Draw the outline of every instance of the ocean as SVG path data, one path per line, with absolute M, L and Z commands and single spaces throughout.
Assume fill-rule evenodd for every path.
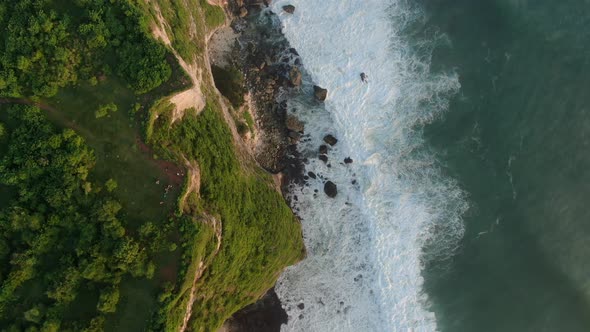
M 291 195 L 302 221 L 308 258 L 285 272 L 275 288 L 290 318 L 283 330 L 287 331 L 590 331 L 588 265 L 590 225 L 586 206 L 590 160 L 586 152 L 590 122 L 589 65 L 590 3 L 584 0 L 555 1 L 543 0 L 346 0 L 274 0 L 271 7 L 287 39 L 299 53 L 305 70 L 301 95 L 288 99 L 288 110 L 305 122 L 306 135 L 297 148 L 308 160 L 305 171 L 314 174 L 305 185 L 291 187 Z M 319 148 L 325 135 L 333 134 L 339 142 L 329 147 L 327 163 L 319 159 Z M 329 90 L 325 104 L 312 99 L 314 83 Z M 329 199 L 322 191 L 327 180 L 338 185 L 338 196 Z M 282 5 L 295 5 L 294 15 L 283 12 Z M 368 83 L 360 80 L 360 73 L 368 75 Z

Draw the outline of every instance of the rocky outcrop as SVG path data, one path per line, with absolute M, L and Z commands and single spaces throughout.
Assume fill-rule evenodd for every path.
M 313 88 L 314 90 L 314 95 L 317 100 L 321 101 L 325 101 L 327 97 L 327 93 L 328 93 L 327 89 L 325 89 L 316 85 L 315 84 Z
M 259 301 L 243 309 L 238 312 L 224 324 L 222 331 L 229 332 L 279 332 L 282 324 L 286 324 L 288 317 L 285 311 L 282 309 L 280 301 L 273 288 L 268 291 Z

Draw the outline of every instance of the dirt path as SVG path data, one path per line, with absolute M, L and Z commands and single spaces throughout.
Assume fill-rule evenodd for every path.
M 184 209 L 185 202 L 191 193 L 195 193 L 196 195 L 200 197 L 201 175 L 200 168 L 197 161 L 190 161 L 183 156 L 187 170 L 187 187 L 183 195 L 180 199 L 179 203 L 181 210 Z
M 197 284 L 200 278 L 203 274 L 207 267 L 204 261 L 200 261 L 197 269 L 194 274 L 189 300 L 186 305 L 185 314 L 182 325 L 179 330 L 179 332 L 185 332 L 188 326 L 188 324 L 192 315 L 192 310 L 194 303 L 196 299 L 197 291 Z M 222 222 L 211 216 L 208 216 L 208 222 L 214 229 L 217 241 L 217 246 L 211 257 L 214 258 L 218 254 L 221 247 L 222 235 Z

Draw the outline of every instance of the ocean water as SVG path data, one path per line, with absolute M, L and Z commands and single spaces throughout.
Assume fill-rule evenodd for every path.
M 590 261 L 590 220 L 587 205 L 590 158 L 587 153 L 590 126 L 589 93 L 590 3 L 585 0 L 556 1 L 544 0 L 315 0 L 274 0 L 271 6 L 290 44 L 298 50 L 305 68 L 303 95 L 286 96 L 290 110 L 306 123 L 306 134 L 298 149 L 309 161 L 305 169 L 319 175 L 304 185 L 290 188 L 302 221 L 308 258 L 285 272 L 275 288 L 290 318 L 284 331 L 589 331 Z M 334 134 L 340 141 L 329 150 L 327 164 L 318 159 L 318 148 L 325 134 Z M 311 98 L 313 83 L 328 89 L 328 99 L 322 105 Z M 323 183 L 328 180 L 337 184 L 339 193 L 334 200 L 323 194 Z M 292 16 L 281 9 L 289 3 L 297 8 Z M 360 82 L 360 72 L 368 74 L 369 83 Z M 355 161 L 348 166 L 342 162 L 347 156 Z

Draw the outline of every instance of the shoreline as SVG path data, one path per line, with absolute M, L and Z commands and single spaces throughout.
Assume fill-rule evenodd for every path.
M 212 36 L 209 51 L 210 65 L 235 67 L 242 73 L 247 93 L 244 106 L 253 116 L 255 124 L 254 138 L 247 138 L 246 142 L 258 164 L 272 175 L 285 200 L 297 217 L 297 212 L 294 208 L 289 195 L 289 186 L 294 183 L 301 184 L 305 183 L 304 168 L 305 160 L 297 150 L 298 141 L 305 138 L 305 125 L 295 117 L 288 114 L 286 99 L 293 95 L 302 93 L 299 89 L 302 68 L 300 59 L 296 50 L 292 48 L 279 27 L 273 26 L 269 22 L 262 24 L 255 19 L 263 15 L 270 21 L 275 14 L 267 10 L 268 3 L 238 0 L 229 0 L 225 8 L 230 23 L 228 27 L 221 28 Z M 225 322 L 220 332 L 255 331 L 260 332 L 278 332 L 283 324 L 287 323 L 288 316 L 272 286 L 265 295 L 256 302 L 238 311 Z

